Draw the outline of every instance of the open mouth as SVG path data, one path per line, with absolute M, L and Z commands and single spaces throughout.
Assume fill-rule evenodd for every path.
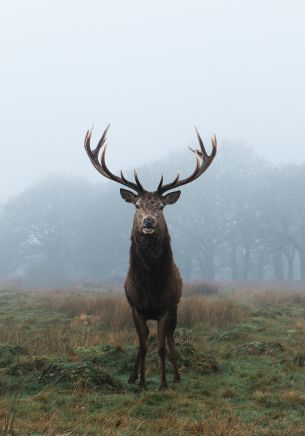
M 155 232 L 155 228 L 153 227 L 149 227 L 145 226 L 147 227 L 143 227 L 143 233 L 146 234 L 153 234 Z

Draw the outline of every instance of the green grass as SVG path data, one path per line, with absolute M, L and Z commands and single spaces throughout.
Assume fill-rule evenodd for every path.
M 136 354 L 136 336 L 129 318 L 129 310 L 123 298 L 100 297 L 98 292 L 85 291 L 80 296 L 78 291 L 29 292 L 13 289 L 0 290 L 0 429 L 3 435 L 80 435 L 121 434 L 126 435 L 145 434 L 184 435 L 188 434 L 223 435 L 305 435 L 305 300 L 302 295 L 298 298 L 285 294 L 279 299 L 263 293 L 255 297 L 225 295 L 206 297 L 190 297 L 181 304 L 180 323 L 176 331 L 176 345 L 182 380 L 181 384 L 173 385 L 171 364 L 167 362 L 169 390 L 159 391 L 158 357 L 156 351 L 156 330 L 152 322 L 147 361 L 147 389 L 141 392 L 136 385 L 128 385 L 127 380 Z

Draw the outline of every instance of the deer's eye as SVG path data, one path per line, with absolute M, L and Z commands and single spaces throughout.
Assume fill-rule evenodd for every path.
M 135 205 L 136 209 L 140 209 L 140 205 L 136 203 Z
M 159 206 L 159 210 L 163 210 L 164 209 L 164 205 L 163 204 Z

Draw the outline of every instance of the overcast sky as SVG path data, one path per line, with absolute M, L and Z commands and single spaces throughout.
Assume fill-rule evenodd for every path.
M 109 165 L 112 169 L 127 168 L 151 159 L 157 159 L 174 149 L 181 149 L 195 142 L 193 126 L 197 125 L 203 137 L 209 142 L 211 134 L 215 132 L 220 143 L 231 142 L 244 143 L 274 162 L 303 162 L 305 158 L 305 1 L 258 0 L 254 1 L 234 0 L 60 0 L 12 0 L 1 4 L 0 20 L 1 67 L 0 96 L 0 134 L 1 148 L 0 171 L 1 176 L 0 199 L 16 194 L 35 181 L 50 173 L 80 174 L 97 181 L 102 178 L 92 167 L 83 149 L 83 138 L 88 127 L 95 123 L 93 139 L 95 144 L 107 124 L 111 123 L 108 144 Z

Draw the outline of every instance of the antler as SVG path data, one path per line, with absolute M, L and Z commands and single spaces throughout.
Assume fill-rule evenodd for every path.
M 110 123 L 105 130 L 96 148 L 92 150 L 90 146 L 90 143 L 93 127 L 87 131 L 84 142 L 85 149 L 94 167 L 105 177 L 109 179 L 113 180 L 134 190 L 138 193 L 138 194 L 145 191 L 139 180 L 136 172 L 134 169 L 134 177 L 136 183 L 129 181 L 125 178 L 122 171 L 120 173 L 121 177 L 115 175 L 110 171 L 106 165 L 105 158 L 106 150 L 107 146 L 105 142 L 107 133 L 110 126 Z M 100 161 L 99 158 L 99 154 L 102 149 Z
M 205 149 L 204 145 L 197 128 L 195 128 L 198 140 L 200 146 L 200 150 L 196 150 L 189 148 L 195 153 L 196 161 L 196 166 L 194 171 L 189 177 L 180 180 L 180 174 L 178 173 L 175 179 L 170 183 L 163 185 L 163 176 L 162 176 L 156 192 L 160 195 L 164 194 L 167 191 L 178 187 L 184 185 L 193 181 L 199 177 L 205 172 L 212 162 L 216 155 L 217 149 L 217 142 L 216 137 L 214 134 L 211 140 L 212 144 L 212 151 L 210 155 L 208 155 Z

